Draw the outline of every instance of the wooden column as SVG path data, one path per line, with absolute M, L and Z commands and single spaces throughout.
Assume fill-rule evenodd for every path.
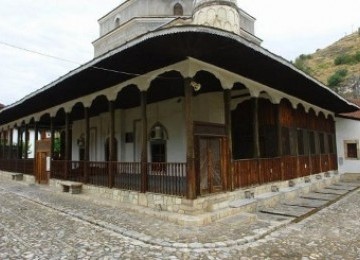
M 260 158 L 260 149 L 259 130 L 259 126 L 258 107 L 258 98 L 253 98 L 253 136 L 254 140 L 253 145 L 254 158 Z
M 224 110 L 225 126 L 225 130 L 227 138 L 227 142 L 226 144 L 227 146 L 226 155 L 227 153 L 226 160 L 227 184 L 227 189 L 231 191 L 234 190 L 234 174 L 232 164 L 233 157 L 232 154 L 232 133 L 231 112 L 231 89 L 225 89 L 223 93 L 224 101 Z
M 185 117 L 186 137 L 186 159 L 187 163 L 186 184 L 186 195 L 187 199 L 194 199 L 197 197 L 196 190 L 196 179 L 195 164 L 194 141 L 194 128 L 192 112 L 192 104 L 193 88 L 191 87 L 191 83 L 192 79 L 187 77 L 184 81 L 184 95 L 185 93 L 184 102 Z
M 9 159 L 12 159 L 13 157 L 13 150 L 12 152 L 13 148 L 13 130 L 14 129 L 10 128 L 9 133 L 10 133 L 9 140 L 10 141 L 9 144 Z
M 90 146 L 90 123 L 89 112 L 89 108 L 85 107 L 84 109 L 85 127 L 85 152 L 84 159 L 85 163 L 84 168 L 84 181 L 86 184 L 89 180 L 88 175 L 89 177 L 89 170 L 90 152 L 89 150 Z
M 0 159 L 3 159 L 4 157 L 4 148 L 3 150 L 4 144 L 4 140 L 3 136 L 4 132 L 2 129 L 0 132 L 0 145 L 1 157 Z
M 22 159 L 22 150 L 23 146 L 22 133 L 22 128 L 21 126 L 17 128 L 17 159 Z
M 114 143 L 115 135 L 115 125 L 114 120 L 115 122 L 114 109 L 114 101 L 109 101 L 110 124 L 110 131 L 109 150 L 109 186 L 111 189 L 114 185 L 114 171 L 115 151 L 114 147 L 115 141 Z
M 144 193 L 147 191 L 148 187 L 148 182 L 147 165 L 148 161 L 147 154 L 147 92 L 145 91 L 141 91 L 140 97 L 141 105 L 141 111 L 142 131 L 142 142 L 141 163 L 141 192 Z
M 259 130 L 259 117 L 258 115 L 259 111 L 258 98 L 253 98 L 253 155 L 255 159 L 258 159 L 257 162 L 257 169 L 258 183 L 262 183 L 262 179 L 260 175 L 261 173 L 261 164 L 259 158 L 260 158 L 260 149 Z
M 68 166 L 70 158 L 70 121 L 69 117 L 70 117 L 69 113 L 65 113 L 65 139 L 64 164 L 64 173 L 66 180 L 68 176 Z
M 54 146 L 55 134 L 54 123 L 54 119 L 52 116 L 50 119 L 50 130 L 51 134 L 50 147 L 50 158 L 53 159 L 54 155 Z
M 35 178 L 36 176 L 36 182 L 37 180 L 37 162 L 36 164 L 37 158 L 37 153 L 36 155 L 37 149 L 38 133 L 38 126 L 37 122 L 34 121 L 34 164 L 33 171 Z
M 24 132 L 25 130 L 25 135 L 24 150 L 25 150 L 24 153 L 24 159 L 28 159 L 28 152 L 30 147 L 29 146 L 29 128 L 27 124 L 25 126 Z
M 285 171 L 284 166 L 283 149 L 282 144 L 282 127 L 281 120 L 282 122 L 281 114 L 282 116 L 281 109 L 281 104 L 278 104 L 277 107 L 277 118 L 276 122 L 277 134 L 277 151 L 280 163 L 280 168 L 281 180 L 284 180 L 285 176 L 284 175 Z
M 0 144 L 1 158 L 0 159 L 3 159 L 4 156 L 3 151 L 4 142 L 3 135 L 3 130 L 1 130 L 0 133 Z

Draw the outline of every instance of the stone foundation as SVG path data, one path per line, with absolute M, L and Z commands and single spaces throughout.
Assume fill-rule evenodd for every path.
M 289 181 L 283 181 L 275 182 L 258 186 L 244 188 L 231 192 L 226 192 L 199 197 L 195 200 L 188 200 L 185 198 L 174 196 L 150 193 L 145 193 L 100 187 L 89 185 L 83 185 L 83 195 L 89 198 L 101 199 L 109 204 L 113 204 L 117 202 L 121 203 L 131 209 L 139 211 L 182 225 L 205 225 L 226 217 L 246 212 L 255 212 L 259 207 L 272 206 L 281 201 L 292 199 L 302 194 L 325 187 L 344 179 L 349 179 L 353 175 L 341 175 L 336 171 L 332 171 L 325 173 L 303 177 L 292 180 L 293 186 L 289 187 Z M 61 180 L 51 179 L 49 185 L 61 191 Z M 35 181 L 33 176 L 24 175 L 24 182 L 30 183 L 34 183 Z M 0 172 L 0 178 L 5 178 L 11 181 L 11 173 L 4 172 Z M 360 179 L 360 175 L 354 175 L 355 177 Z M 247 194 L 251 194 L 250 198 Z

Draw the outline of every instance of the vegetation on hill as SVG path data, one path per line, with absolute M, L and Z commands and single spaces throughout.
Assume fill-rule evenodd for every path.
M 314 54 L 302 54 L 294 60 L 294 65 L 301 70 L 317 79 L 340 94 L 348 98 L 359 98 L 360 90 L 360 27 L 358 32 L 346 36 L 329 46 L 323 49 L 318 49 Z

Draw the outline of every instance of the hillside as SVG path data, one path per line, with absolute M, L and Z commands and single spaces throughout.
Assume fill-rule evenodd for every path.
M 318 49 L 314 54 L 302 54 L 294 62 L 295 66 L 304 71 L 347 98 L 358 98 L 360 95 L 360 27 L 358 32 L 348 35 L 327 47 L 323 49 Z

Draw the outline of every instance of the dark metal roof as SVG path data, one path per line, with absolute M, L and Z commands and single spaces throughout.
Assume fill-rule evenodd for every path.
M 186 59 L 188 57 L 192 57 L 248 78 L 330 111 L 337 113 L 352 112 L 360 108 L 344 99 L 317 81 L 297 69 L 287 61 L 252 43 L 232 33 L 210 28 L 195 26 L 182 26 L 155 31 L 142 36 L 116 49 L 97 58 L 67 74 L 61 78 L 24 98 L 12 105 L 6 107 L 0 113 L 0 124 L 4 124 L 63 103 L 115 85 L 142 74 L 167 66 Z M 130 72 L 130 74 L 112 72 L 107 70 Z M 108 70 L 97 69 L 93 67 L 104 68 Z

